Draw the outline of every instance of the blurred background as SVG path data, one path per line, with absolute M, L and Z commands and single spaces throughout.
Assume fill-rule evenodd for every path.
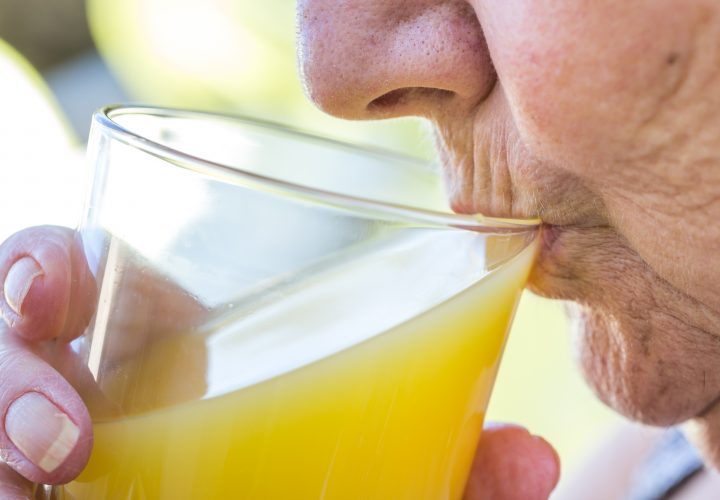
M 85 178 L 84 147 L 93 110 L 106 103 L 133 102 L 211 110 L 261 117 L 358 143 L 372 144 L 426 159 L 433 159 L 431 135 L 420 121 L 412 119 L 357 123 L 341 121 L 321 114 L 305 99 L 296 72 L 294 2 L 285 0 L 0 0 L 0 214 L 0 241 L 19 228 L 39 224 L 75 225 L 80 215 Z M 489 419 L 521 423 L 556 445 L 563 461 L 564 477 L 568 477 L 588 452 L 621 420 L 594 399 L 574 368 L 566 320 L 560 303 L 547 301 L 526 293 L 517 315 L 491 405 Z

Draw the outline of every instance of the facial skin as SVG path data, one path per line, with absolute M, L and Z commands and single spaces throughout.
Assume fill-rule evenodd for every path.
M 712 0 L 300 0 L 298 9 L 301 67 L 310 97 L 326 112 L 349 119 L 375 119 L 415 115 L 432 121 L 454 210 L 517 217 L 540 215 L 547 224 L 539 262 L 531 281 L 531 289 L 543 295 L 572 301 L 578 358 L 586 378 L 603 401 L 630 418 L 654 425 L 670 425 L 693 420 L 696 440 L 709 462 L 720 468 L 720 73 L 720 3 Z

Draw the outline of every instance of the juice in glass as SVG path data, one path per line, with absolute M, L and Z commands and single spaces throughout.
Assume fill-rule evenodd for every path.
M 215 344 L 191 333 L 162 340 L 118 374 L 126 384 L 135 377 L 153 381 L 155 386 L 151 397 L 134 392 L 133 401 L 124 401 L 124 407 L 138 413 L 95 424 L 95 447 L 88 467 L 78 480 L 65 488 L 76 499 L 280 499 L 460 499 L 482 425 L 485 408 L 513 312 L 533 259 L 532 245 L 506 264 L 494 270 L 476 284 L 418 316 L 386 331 L 368 331 L 351 345 L 313 361 L 260 380 L 203 399 L 155 409 L 171 400 L 193 399 L 198 391 L 208 393 L 208 363 L 233 371 L 250 336 L 268 336 L 268 330 L 285 322 L 305 321 L 323 307 L 343 307 L 331 302 L 345 299 L 327 277 L 276 304 L 266 321 L 232 324 Z M 351 273 L 337 270 L 334 281 L 351 281 L 369 269 L 356 269 Z M 271 353 L 273 340 L 262 348 Z M 362 310 L 362 303 L 344 305 Z M 334 334 L 343 337 L 342 324 Z M 362 323 L 362 315 L 352 318 Z
M 317 499 L 457 500 L 461 498 L 509 325 L 536 252 L 537 221 L 500 219 L 451 213 L 436 168 L 409 158 L 341 144 L 254 121 L 191 111 L 117 106 L 96 112 L 87 152 L 94 171 L 78 239 L 97 284 L 96 311 L 83 336 L 58 350 L 68 357 L 55 364 L 78 389 L 93 417 L 95 442 L 89 464 L 76 481 L 49 491 L 76 500 L 115 499 L 181 500 L 186 499 L 310 500 Z

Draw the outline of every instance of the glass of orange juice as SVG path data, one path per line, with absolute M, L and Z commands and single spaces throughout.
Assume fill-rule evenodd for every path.
M 432 166 L 400 156 L 336 143 L 268 124 L 213 114 L 155 108 L 115 106 L 96 112 L 88 149 L 94 172 L 78 239 L 97 283 L 96 312 L 84 335 L 71 344 L 83 371 L 73 378 L 94 419 L 94 448 L 89 464 L 77 481 L 51 489 L 56 496 L 77 499 L 344 499 L 461 499 L 509 325 L 536 252 L 537 222 L 454 214 L 449 209 L 437 171 Z

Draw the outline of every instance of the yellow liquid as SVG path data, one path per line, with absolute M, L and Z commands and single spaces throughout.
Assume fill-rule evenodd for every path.
M 251 499 L 255 500 L 354 499 L 460 499 L 482 427 L 485 410 L 512 315 L 535 253 L 530 247 L 506 265 L 490 273 L 477 284 L 410 321 L 319 360 L 223 395 L 187 402 L 96 425 L 94 451 L 86 471 L 64 490 L 74 499 Z M 153 352 L 142 362 L 162 368 L 172 349 L 166 348 Z M 175 347 L 180 356 L 187 356 L 187 347 Z M 192 354 L 187 364 L 192 371 Z

